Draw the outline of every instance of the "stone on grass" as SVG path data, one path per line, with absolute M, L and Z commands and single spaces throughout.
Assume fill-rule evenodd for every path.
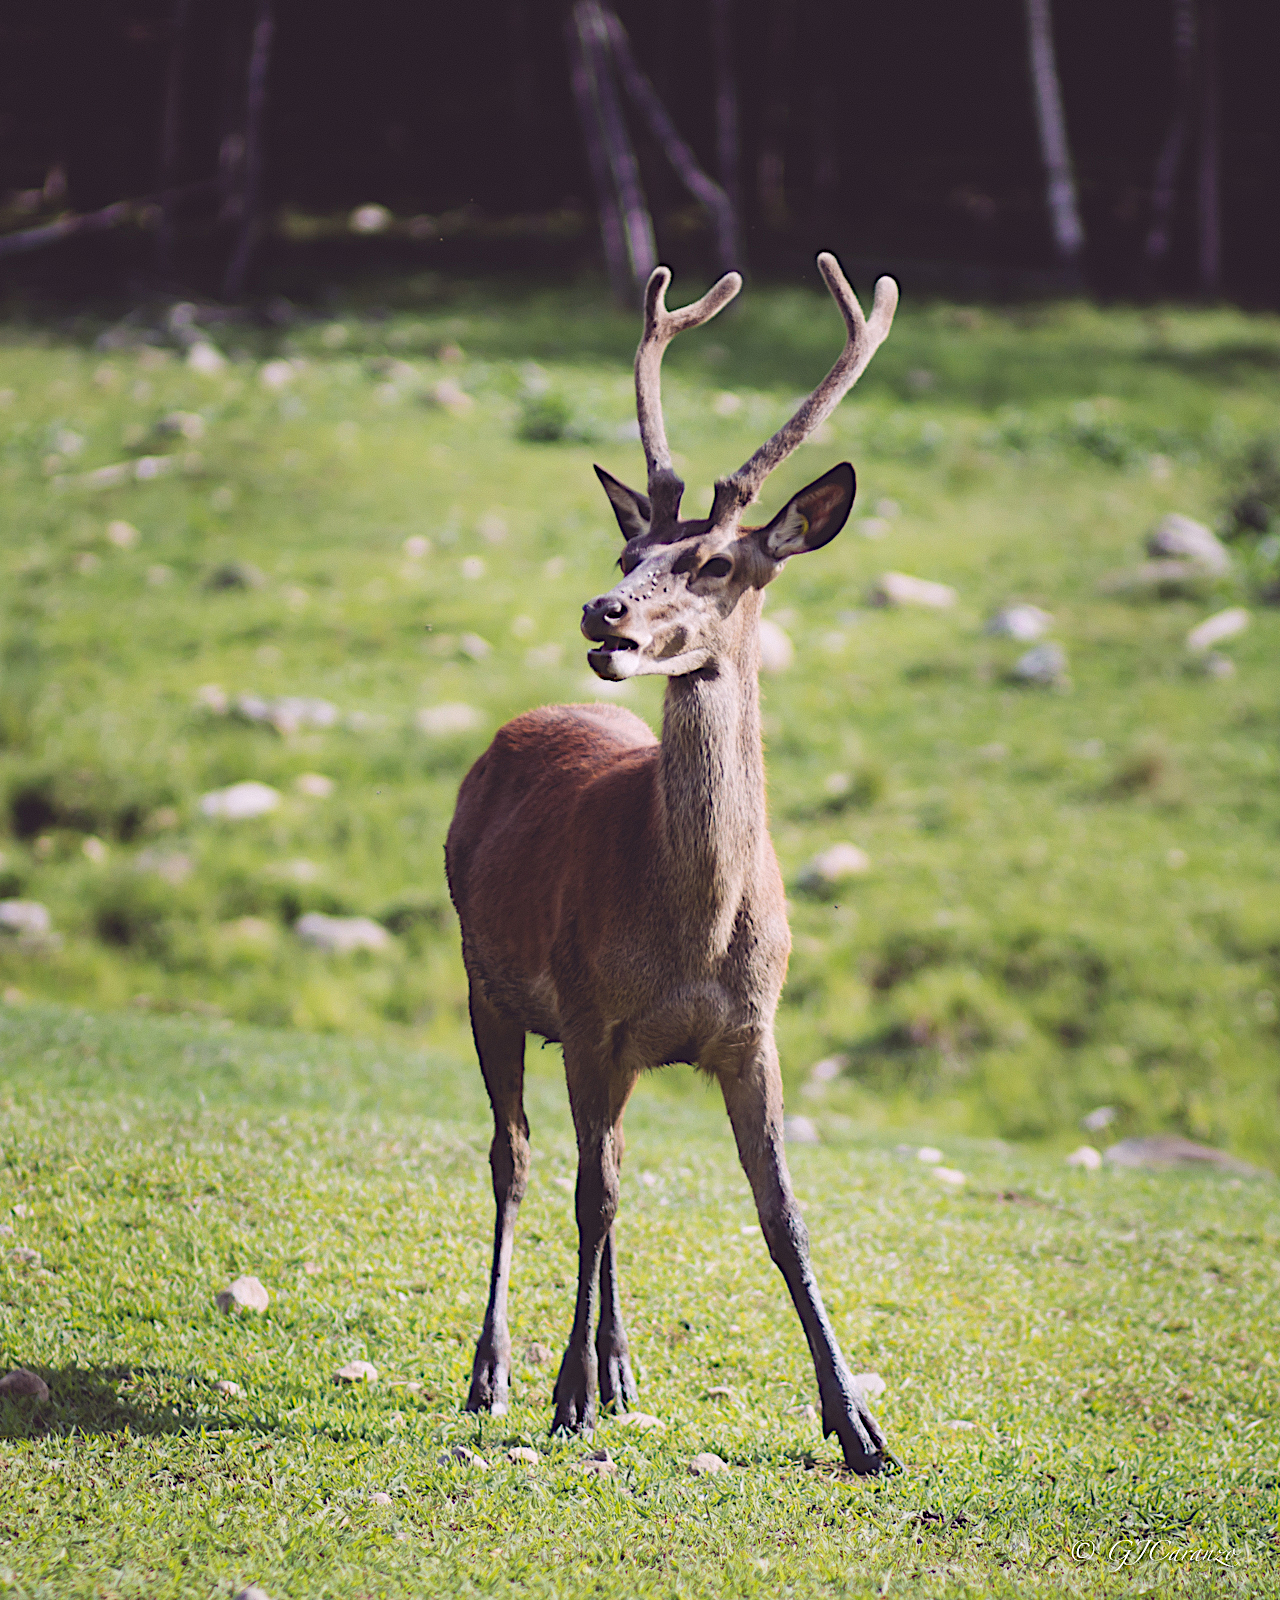
M 835 1054 L 821 1059 L 812 1066 L 809 1076 L 812 1082 L 824 1084 L 831 1082 L 838 1078 L 849 1064 L 849 1057 L 842 1054 Z
M 1011 675 L 1016 679 L 1026 683 L 1050 686 L 1060 685 L 1066 681 L 1067 665 L 1067 655 L 1062 646 L 1054 642 L 1046 642 L 1032 648 L 1019 658 L 1011 670 Z
M 1146 552 L 1155 559 L 1181 559 L 1189 561 L 1205 572 L 1216 575 L 1226 572 L 1231 564 L 1231 558 L 1224 545 L 1208 527 L 1184 515 L 1172 513 L 1163 518 L 1146 538 Z
M 488 1462 L 483 1456 L 462 1445 L 456 1445 L 438 1457 L 438 1463 L 443 1466 L 463 1466 L 485 1472 L 488 1468 Z
M 257 1584 L 251 1584 L 236 1594 L 233 1600 L 272 1600 L 267 1591 Z
M 856 1392 L 867 1400 L 874 1399 L 885 1393 L 887 1386 L 885 1381 L 881 1375 L 875 1372 L 865 1372 L 852 1375 L 851 1380 L 852 1385 Z
M 121 520 L 116 520 L 109 523 L 106 530 L 106 537 L 109 543 L 119 549 L 125 550 L 133 548 L 138 542 L 141 536 L 138 529 L 128 522 Z
M 1143 593 L 1176 596 L 1199 590 L 1214 574 L 1196 562 L 1171 558 L 1146 562 L 1133 567 L 1105 575 L 1099 582 L 1099 591 L 1106 594 Z
M 950 1187 L 957 1189 L 963 1187 L 967 1180 L 965 1174 L 960 1170 L 944 1166 L 934 1166 L 932 1170 L 932 1176 L 938 1181 Z
M 257 1276 L 245 1275 L 238 1278 L 216 1296 L 216 1304 L 221 1311 L 245 1310 L 261 1313 L 267 1310 L 269 1303 L 269 1294 Z
M 713 1452 L 701 1452 L 689 1461 L 688 1467 L 691 1474 L 696 1477 L 715 1475 L 725 1472 L 729 1470 L 728 1463 Z
M 443 703 L 420 709 L 415 716 L 415 725 L 419 732 L 435 737 L 446 736 L 470 731 L 479 725 L 480 713 L 473 707 L 463 703 Z
M 10 1251 L 11 1259 L 19 1264 L 38 1268 L 42 1263 L 42 1257 L 39 1250 L 25 1246 L 17 1246 Z
M 729 1400 L 733 1398 L 734 1392 L 730 1386 L 724 1385 L 717 1385 L 708 1389 L 706 1398 L 714 1400 Z
M 1201 658 L 1202 670 L 1205 676 L 1214 679 L 1226 679 L 1235 676 L 1237 668 L 1234 661 L 1217 652 L 1209 652 Z
M 343 1365 L 334 1373 L 334 1382 L 342 1384 L 374 1383 L 378 1381 L 378 1370 L 372 1363 L 362 1360 L 352 1360 Z
M 784 1117 L 784 1139 L 787 1144 L 806 1144 L 813 1145 L 820 1143 L 820 1137 L 816 1126 L 810 1118 L 802 1115 Z
M 538 1452 L 533 1448 L 525 1446 L 513 1447 L 507 1451 L 507 1460 L 513 1464 L 517 1464 L 529 1466 L 537 1465 L 541 1459 Z
M 474 404 L 473 398 L 454 380 L 446 378 L 436 383 L 429 392 L 431 400 L 454 415 L 463 415 L 470 411 Z
M 615 1474 L 617 1470 L 617 1465 L 606 1448 L 601 1448 L 594 1451 L 582 1459 L 578 1464 L 581 1470 L 589 1475 L 606 1476 Z
M 614 1427 L 625 1427 L 641 1432 L 665 1429 L 666 1423 L 651 1414 L 635 1411 L 616 1414 L 610 1419 Z
M 265 362 L 259 372 L 259 382 L 265 388 L 271 391 L 279 391 L 291 383 L 296 375 L 292 362 L 282 359 Z
M 212 376 L 222 372 L 226 364 L 225 357 L 208 340 L 198 339 L 187 350 L 186 363 L 194 371 L 205 376 Z
M 1222 1151 L 1173 1134 L 1126 1139 L 1108 1148 L 1105 1154 L 1106 1160 L 1117 1167 L 1134 1168 L 1210 1167 L 1244 1176 L 1258 1176 L 1260 1170 Z
M 0 900 L 0 933 L 39 938 L 48 934 L 51 926 L 50 912 L 41 902 L 16 899 Z
M 351 231 L 359 234 L 372 235 L 386 231 L 393 223 L 393 214 L 388 208 L 378 203 L 367 203 L 354 208 L 349 216 L 348 224 Z
M 850 842 L 843 841 L 834 844 L 813 858 L 802 871 L 798 881 L 801 888 L 812 891 L 833 888 L 869 871 L 872 862 L 866 852 Z
M 1215 645 L 1239 634 L 1248 627 L 1251 619 L 1248 610 L 1242 607 L 1230 607 L 1211 616 L 1191 630 L 1186 636 L 1186 648 L 1193 653 L 1200 654 L 1208 651 Z
M 940 609 L 954 607 L 958 597 L 955 589 L 947 585 L 902 573 L 889 571 L 882 574 L 873 585 L 868 597 L 870 604 L 887 607 L 913 606 Z
M 1052 615 L 1031 604 L 1014 604 L 1003 608 L 995 613 L 987 623 L 984 631 L 991 636 L 1012 638 L 1017 641 L 1029 643 L 1043 636 L 1053 621 Z
M 773 674 L 784 672 L 792 666 L 795 656 L 794 645 L 782 626 L 765 617 L 759 623 L 759 638 L 761 670 Z
M 1095 1108 L 1081 1118 L 1080 1125 L 1085 1131 L 1097 1133 L 1103 1130 L 1115 1120 L 1117 1113 L 1115 1107 L 1104 1105 Z
M 37 1374 L 26 1369 L 18 1368 L 7 1373 L 0 1381 L 0 1400 L 33 1399 L 43 1402 L 50 1398 L 50 1391 L 45 1381 Z
M 923 1146 L 915 1150 L 916 1159 L 922 1163 L 933 1166 L 940 1164 L 944 1159 L 943 1152 L 935 1147 Z
M 219 1380 L 214 1386 L 215 1390 L 220 1396 L 230 1399 L 239 1399 L 242 1395 L 242 1389 L 238 1384 L 230 1380 Z
M 461 634 L 457 645 L 462 654 L 476 662 L 480 662 L 486 659 L 492 652 L 492 645 L 481 636 L 471 632 Z
M 201 814 L 207 818 L 232 821 L 253 819 L 273 811 L 280 804 L 281 795 L 275 788 L 255 780 L 246 780 L 220 790 L 211 791 L 200 797 L 199 806 Z
M 370 1497 L 371 1504 L 387 1506 L 392 1504 L 392 1496 L 388 1493 L 384 1491 L 376 1491 Z
M 294 787 L 297 792 L 305 797 L 322 799 L 330 797 L 336 787 L 333 779 L 317 773 L 303 773 L 294 779 Z
M 298 918 L 294 925 L 295 931 L 303 941 L 325 952 L 344 955 L 363 950 L 376 952 L 386 950 L 393 940 L 388 930 L 368 916 L 338 917 L 319 912 L 309 912 Z
M 1102 1166 L 1103 1160 L 1101 1153 L 1094 1147 L 1089 1145 L 1082 1145 L 1065 1157 L 1066 1165 L 1089 1171 L 1096 1171 Z

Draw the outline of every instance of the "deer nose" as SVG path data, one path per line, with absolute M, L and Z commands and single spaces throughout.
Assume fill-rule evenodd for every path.
M 595 598 L 583 606 L 584 620 L 597 620 L 615 626 L 624 621 L 628 614 L 628 605 L 616 596 L 606 594 Z

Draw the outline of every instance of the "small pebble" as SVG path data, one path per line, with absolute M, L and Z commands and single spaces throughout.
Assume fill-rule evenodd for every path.
M 11 1371 L 0 1379 L 0 1400 L 23 1398 L 32 1398 L 42 1402 L 50 1399 L 50 1392 L 46 1383 L 39 1375 L 26 1369 L 19 1368 Z
M 612 1424 L 618 1427 L 627 1427 L 640 1432 L 665 1429 L 666 1425 L 662 1420 L 650 1414 L 632 1411 L 618 1414 L 611 1418 Z
M 881 1375 L 875 1372 L 866 1372 L 852 1375 L 851 1381 L 854 1388 L 865 1399 L 872 1399 L 884 1394 L 887 1386 L 885 1381 Z
M 816 1408 L 810 1403 L 788 1408 L 788 1414 L 794 1416 L 798 1421 L 807 1422 L 817 1422 L 818 1416 Z
M 540 1462 L 539 1452 L 527 1446 L 516 1446 L 507 1451 L 507 1460 L 513 1464 L 536 1465 Z
M 935 1147 L 923 1146 L 916 1149 L 916 1157 L 920 1162 L 930 1165 L 937 1165 L 943 1161 L 943 1153 Z
M 235 1596 L 235 1600 L 272 1600 L 267 1592 L 260 1585 L 254 1584 L 242 1590 Z
M 602 1448 L 593 1452 L 582 1460 L 579 1464 L 581 1470 L 591 1475 L 606 1476 L 616 1474 L 617 1466 L 607 1450 Z
M 354 1384 L 364 1382 L 374 1383 L 378 1381 L 378 1369 L 371 1363 L 361 1360 L 353 1360 L 340 1367 L 334 1375 L 334 1381 L 338 1383 Z
M 531 1342 L 524 1351 L 524 1359 L 529 1364 L 537 1366 L 549 1364 L 554 1358 L 553 1350 L 545 1344 L 540 1342 Z
M 933 1176 L 940 1182 L 950 1187 L 958 1189 L 966 1183 L 966 1175 L 957 1169 L 941 1166 L 937 1166 L 932 1169 Z
M 820 1144 L 820 1136 L 814 1122 L 808 1117 L 798 1115 L 784 1117 L 784 1139 L 787 1144 Z
M 17 1246 L 11 1252 L 11 1258 L 17 1262 L 37 1267 L 41 1264 L 42 1259 L 39 1251 L 25 1246 Z
M 721 1385 L 717 1385 L 708 1389 L 707 1394 L 708 1399 L 718 1400 L 731 1399 L 733 1396 L 733 1390 L 729 1386 Z
M 390 1494 L 384 1491 L 378 1491 L 371 1495 L 371 1503 L 375 1505 L 392 1505 L 392 1498 Z
M 703 1452 L 695 1456 L 689 1463 L 689 1472 L 696 1477 L 714 1475 L 728 1471 L 728 1464 L 716 1454 L 708 1452 Z
M 238 1384 L 230 1380 L 220 1380 L 214 1386 L 216 1392 L 226 1398 L 241 1398 L 242 1390 Z
M 269 1294 L 257 1276 L 247 1275 L 238 1278 L 216 1296 L 216 1303 L 219 1309 L 226 1312 L 238 1309 L 261 1313 L 267 1310 L 269 1303 Z
M 441 1466 L 459 1465 L 474 1468 L 480 1471 L 488 1470 L 488 1462 L 484 1457 L 464 1446 L 455 1445 L 451 1450 L 440 1455 L 438 1459 Z
M 1082 1145 L 1065 1157 L 1067 1165 L 1089 1171 L 1095 1171 L 1102 1167 L 1103 1161 L 1102 1155 L 1096 1148 L 1089 1145 Z

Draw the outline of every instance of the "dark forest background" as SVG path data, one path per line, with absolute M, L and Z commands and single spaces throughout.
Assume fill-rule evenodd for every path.
M 600 258 L 592 185 L 570 85 L 562 6 L 538 0 L 474 0 L 468 4 L 277 0 L 261 144 L 264 234 L 247 281 L 250 293 L 305 291 L 306 272 L 405 260 L 464 270 L 576 273 Z M 866 5 L 825 0 L 737 0 L 728 7 L 740 125 L 740 188 L 748 270 L 794 276 L 821 246 L 897 271 L 907 287 L 992 295 L 1064 287 L 1046 210 L 1022 0 Z M 1222 293 L 1249 303 L 1275 304 L 1280 293 L 1277 169 L 1280 6 L 1215 0 L 1221 232 L 1221 278 L 1207 285 L 1198 269 L 1195 128 L 1179 174 L 1170 249 L 1156 269 L 1145 258 L 1155 166 L 1178 100 L 1170 0 L 1059 0 L 1052 24 L 1084 229 L 1083 284 L 1099 295 Z M 0 13 L 0 180 L 5 232 L 217 176 L 243 125 L 246 70 L 258 0 L 189 0 L 179 124 L 166 175 L 161 136 L 173 50 L 175 0 L 11 0 Z M 714 4 L 701 0 L 619 0 L 637 58 L 705 168 L 716 173 Z M 155 238 L 133 225 L 0 262 L 7 279 L 31 292 L 141 282 L 157 272 Z M 639 126 L 633 130 L 661 256 L 681 267 L 716 266 L 707 222 Z M 236 231 L 213 186 L 184 197 L 163 281 L 216 293 Z M 359 238 L 337 224 L 352 207 L 375 202 L 426 224 Z M 336 219 L 309 236 L 296 217 Z

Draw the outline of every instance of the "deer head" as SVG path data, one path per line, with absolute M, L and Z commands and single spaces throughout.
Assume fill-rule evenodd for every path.
M 868 321 L 833 255 L 823 252 L 817 264 L 847 323 L 847 344 L 835 366 L 789 420 L 735 474 L 717 481 L 711 515 L 687 521 L 678 515 L 684 486 L 673 468 L 662 416 L 659 370 L 666 345 L 675 334 L 709 320 L 740 291 L 741 277 L 728 273 L 701 300 L 672 313 L 664 305 L 670 270 L 658 267 L 647 284 L 644 331 L 635 362 L 637 412 L 648 469 L 648 495 L 638 493 L 596 466 L 626 542 L 619 563 L 624 577 L 613 589 L 585 604 L 581 630 L 593 646 L 587 660 L 598 676 L 615 681 L 648 673 L 676 677 L 700 671 L 734 648 L 759 609 L 740 606 L 743 596 L 770 583 L 790 557 L 823 547 L 840 532 L 852 508 L 856 484 L 852 465 L 843 462 L 799 492 L 763 527 L 743 527 L 740 519 L 771 472 L 822 423 L 857 380 L 890 329 L 899 294 L 892 278 L 877 281 L 872 316 Z

